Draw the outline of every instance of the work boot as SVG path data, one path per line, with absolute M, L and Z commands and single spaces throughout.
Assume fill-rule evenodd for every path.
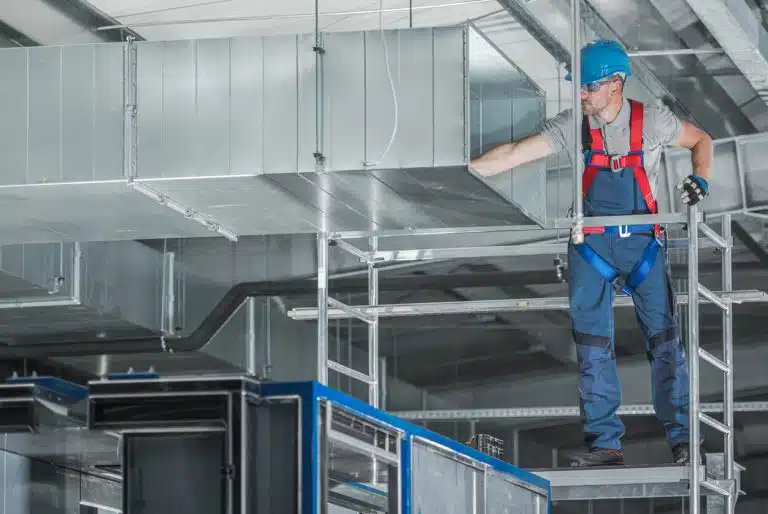
M 672 448 L 673 460 L 675 464 L 685 465 L 689 464 L 690 460 L 690 449 L 688 443 L 682 443 L 677 445 Z
M 587 452 L 576 454 L 571 457 L 571 467 L 585 467 L 600 466 L 623 465 L 624 461 L 623 451 L 618 450 L 599 448 L 593 448 Z
M 676 445 L 672 448 L 673 460 L 675 464 L 684 465 L 688 465 L 690 462 L 690 450 L 689 443 L 681 443 Z M 701 464 L 701 453 L 699 456 L 699 464 Z

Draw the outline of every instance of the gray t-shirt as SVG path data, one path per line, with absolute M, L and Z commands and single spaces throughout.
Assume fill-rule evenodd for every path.
M 645 169 L 655 197 L 659 198 L 657 188 L 659 164 L 663 147 L 672 145 L 679 137 L 682 131 L 682 124 L 679 118 L 665 106 L 644 104 L 643 144 Z M 590 128 L 601 128 L 606 153 L 622 155 L 629 151 L 630 120 L 630 108 L 629 100 L 625 98 L 623 105 L 616 119 L 610 123 L 605 123 L 597 116 L 590 116 Z M 552 151 L 556 154 L 563 150 L 567 151 L 569 157 L 573 163 L 573 132 L 572 109 L 566 109 L 544 123 L 541 133 L 547 140 Z M 583 174 L 584 163 L 580 153 L 579 161 L 580 170 Z

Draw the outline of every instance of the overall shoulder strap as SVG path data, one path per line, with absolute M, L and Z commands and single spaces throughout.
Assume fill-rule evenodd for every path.
M 642 152 L 643 139 L 644 103 L 629 99 L 631 108 L 630 113 L 630 152 Z
M 602 134 L 599 128 L 591 128 L 589 121 L 589 117 L 587 115 L 583 115 L 582 126 L 582 148 L 585 153 L 591 150 L 600 152 L 604 151 L 604 146 Z
M 582 148 L 584 153 L 587 153 L 591 148 L 592 144 L 592 140 L 590 127 L 589 120 L 587 115 L 583 115 L 582 124 Z

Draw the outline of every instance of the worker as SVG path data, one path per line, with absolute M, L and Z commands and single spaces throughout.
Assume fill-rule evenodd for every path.
M 621 441 L 626 429 L 617 414 L 621 399 L 621 389 L 615 360 L 613 302 L 616 294 L 630 294 L 645 343 L 645 351 L 651 367 L 652 399 L 656 415 L 663 427 L 675 464 L 689 463 L 689 381 L 685 349 L 681 340 L 677 308 L 672 289 L 663 229 L 652 223 L 640 225 L 601 227 L 584 227 L 584 242 L 574 241 L 568 246 L 568 278 L 570 311 L 579 372 L 579 401 L 587 450 L 572 456 L 571 466 L 620 465 L 624 463 Z M 582 155 L 578 160 L 583 187 L 583 213 L 585 217 L 657 213 L 656 197 L 659 162 L 663 146 L 685 147 L 691 150 L 693 172 L 678 185 L 682 204 L 693 206 L 707 195 L 713 157 L 712 140 L 706 133 L 692 124 L 679 118 L 665 106 L 646 104 L 624 97 L 625 82 L 631 74 L 629 56 L 620 44 L 609 39 L 588 42 L 581 50 Z M 573 109 L 567 109 L 545 122 L 539 133 L 514 142 L 501 144 L 470 161 L 470 168 L 482 176 L 491 176 L 573 147 Z

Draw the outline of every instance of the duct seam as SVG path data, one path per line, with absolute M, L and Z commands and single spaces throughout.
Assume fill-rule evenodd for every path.
M 127 186 L 132 189 L 183 215 L 184 217 L 192 220 L 225 237 L 232 242 L 238 241 L 239 237 L 237 233 L 230 229 L 223 226 L 215 219 L 190 207 L 155 189 L 139 181 L 129 178 L 126 182 Z

